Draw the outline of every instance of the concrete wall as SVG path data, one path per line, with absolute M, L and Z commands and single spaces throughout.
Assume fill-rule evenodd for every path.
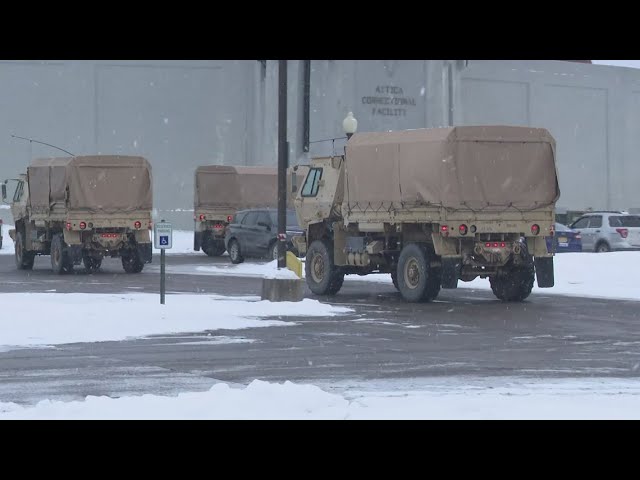
M 54 149 L 10 138 L 11 133 L 58 145 L 76 154 L 115 153 L 145 155 L 154 167 L 154 198 L 159 216 L 173 222 L 179 228 L 192 228 L 193 174 L 196 166 L 206 164 L 277 165 L 278 91 L 278 61 L 228 61 L 0 61 L 0 178 L 12 177 L 25 168 L 31 157 L 63 155 Z M 558 206 L 571 209 L 640 208 L 640 164 L 634 155 L 640 145 L 640 70 L 556 61 L 484 61 L 312 60 L 310 65 L 309 136 L 311 141 L 343 137 L 342 119 L 352 110 L 358 120 L 360 131 L 378 131 L 463 124 L 511 124 L 547 127 L 558 141 L 558 164 L 562 195 Z M 311 143 L 308 153 L 304 147 L 304 62 L 288 61 L 288 135 L 290 164 L 306 162 L 310 156 L 341 152 L 345 141 Z M 8 210 L 0 208 L 0 217 L 7 221 Z
M 184 228 L 192 228 L 193 190 L 193 177 L 196 166 L 206 164 L 254 164 L 263 162 L 259 145 L 253 138 L 260 138 L 262 128 L 260 96 L 254 85 L 260 84 L 260 64 L 255 61 L 52 61 L 44 62 L 1 61 L 0 68 L 0 175 L 2 179 L 12 177 L 24 170 L 32 157 L 49 156 L 65 156 L 63 152 L 37 144 L 11 138 L 11 134 L 32 138 L 56 145 L 75 154 L 127 154 L 144 156 L 152 162 L 154 179 L 154 201 L 159 216 Z
M 637 187 L 640 171 L 637 153 L 640 142 L 637 133 L 640 129 L 640 70 L 556 61 L 470 61 L 468 67 L 460 70 L 456 83 L 454 119 L 457 124 L 500 123 L 545 127 L 553 134 L 557 141 L 557 155 L 561 192 L 558 208 L 581 209 L 626 209 L 640 206 L 640 191 Z

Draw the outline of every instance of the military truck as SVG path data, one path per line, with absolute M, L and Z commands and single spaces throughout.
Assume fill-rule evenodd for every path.
M 488 278 L 494 294 L 503 301 L 521 301 L 530 295 L 536 277 L 539 287 L 548 288 L 554 285 L 553 253 L 547 251 L 545 236 L 554 235 L 554 206 L 560 194 L 555 161 L 555 141 L 546 129 L 503 126 L 471 126 L 370 133 L 356 133 L 347 142 L 344 155 L 313 159 L 295 200 L 296 215 L 306 234 L 293 238 L 296 249 L 306 254 L 305 275 L 310 290 L 317 295 L 331 295 L 339 292 L 346 274 L 390 273 L 394 285 L 407 302 L 434 301 L 441 288 L 456 288 L 459 281 L 469 282 L 478 277 Z M 289 167 L 292 176 L 298 167 Z
M 227 226 L 231 222 L 236 211 L 257 208 L 277 208 L 277 169 L 273 167 L 245 166 L 231 166 L 212 165 L 196 167 L 194 187 L 194 250 L 203 252 L 209 256 L 221 256 L 226 250 L 224 239 Z M 288 195 L 288 204 L 292 207 L 293 196 Z M 303 171 L 302 167 L 299 176 Z
M 152 259 L 152 247 L 150 237 L 152 201 L 152 187 L 151 166 L 145 158 L 132 156 L 77 156 L 73 157 L 34 159 L 27 169 L 27 173 L 14 180 L 17 184 L 10 204 L 16 227 L 8 232 L 15 244 L 15 261 L 18 269 L 31 270 L 37 255 L 50 255 L 53 272 L 60 274 L 71 272 L 74 266 L 83 263 L 88 272 L 99 269 L 104 257 L 120 257 L 126 273 L 139 273 Z M 2 185 L 2 198 L 6 203 L 8 179 Z

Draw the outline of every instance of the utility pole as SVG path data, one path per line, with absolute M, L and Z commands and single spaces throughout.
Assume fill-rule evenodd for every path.
M 288 160 L 287 127 L 287 60 L 279 60 L 278 78 L 279 82 L 278 107 L 278 244 L 278 268 L 286 268 L 286 172 Z

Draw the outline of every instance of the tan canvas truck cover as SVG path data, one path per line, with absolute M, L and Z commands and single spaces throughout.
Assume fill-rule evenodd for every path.
M 45 213 L 58 204 L 64 205 L 67 188 L 69 193 L 68 209 L 94 213 L 127 213 L 135 211 L 152 209 L 152 184 L 151 167 L 148 161 L 142 157 L 128 156 L 79 156 L 75 157 L 40 159 L 33 160 L 28 169 L 30 202 L 33 213 Z
M 197 167 L 195 175 L 195 196 L 194 201 L 195 209 L 210 209 L 223 208 L 237 210 L 266 207 L 277 208 L 277 168 L 271 167 L 247 166 L 227 166 L 214 165 Z M 287 174 L 287 192 L 290 192 L 291 179 Z M 286 202 L 292 207 L 292 199 L 288 193 Z M 302 175 L 298 175 L 298 189 L 303 179 Z
M 428 206 L 440 206 L 453 209 L 466 209 L 496 211 L 512 208 L 523 210 L 531 210 L 553 206 L 560 195 L 555 162 L 555 141 L 546 129 L 504 126 L 470 126 L 385 132 L 355 133 L 346 146 L 345 202 L 349 210 L 389 208 L 416 208 Z

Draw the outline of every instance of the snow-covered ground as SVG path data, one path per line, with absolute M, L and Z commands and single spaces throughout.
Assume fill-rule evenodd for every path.
M 542 289 L 534 285 L 534 292 L 540 294 L 553 294 L 600 298 L 640 300 L 640 251 L 633 252 L 613 252 L 600 254 L 592 253 L 564 253 L 556 255 L 554 259 L 555 287 Z M 219 264 L 208 266 L 189 266 L 171 267 L 175 272 L 211 275 L 238 276 L 264 276 L 275 269 L 276 261 L 266 263 Z M 372 274 L 366 276 L 350 275 L 346 276 L 346 281 L 365 281 L 392 284 L 390 274 Z M 459 288 L 491 290 L 488 279 L 478 279 L 471 282 L 458 282 Z
M 564 253 L 556 255 L 554 260 L 555 284 L 553 288 L 541 289 L 534 285 L 534 292 L 542 294 L 554 294 L 601 298 L 640 300 L 640 256 L 640 252 L 614 252 L 603 254 L 585 253 Z M 259 277 L 274 276 L 276 262 L 256 263 L 248 261 L 242 264 L 234 265 L 230 263 L 205 266 L 179 266 L 171 267 L 175 273 L 188 273 L 206 275 L 241 276 Z M 173 248 L 165 252 L 169 255 L 190 254 L 206 257 L 202 252 L 194 252 L 193 247 L 193 231 L 175 230 L 173 234 Z M 371 281 L 391 284 L 390 274 L 374 274 L 365 276 L 351 275 L 346 276 L 346 281 Z M 466 288 L 490 290 L 489 281 L 485 279 L 477 279 L 471 282 L 459 282 L 459 288 Z M 5 238 L 0 254 L 14 254 L 14 246 L 7 233 L 12 226 L 4 224 L 3 231 Z M 154 249 L 154 254 L 159 254 L 159 250 Z
M 493 379 L 431 379 L 419 390 L 347 390 L 333 394 L 313 385 L 286 382 L 279 384 L 255 380 L 245 388 L 235 388 L 223 383 L 216 384 L 207 392 L 187 392 L 172 396 L 141 395 L 118 398 L 88 396 L 82 401 L 67 402 L 44 400 L 31 407 L 25 407 L 12 403 L 0 403 L 0 419 L 353 419 L 640 419 L 640 381 L 616 379 L 562 379 L 539 381 L 534 380 L 497 378 Z
M 183 294 L 166 296 L 165 306 L 159 303 L 159 294 L 118 294 L 6 293 L 0 295 L 0 303 L 3 307 L 0 317 L 0 352 L 21 347 L 40 347 L 66 343 L 112 341 L 152 335 L 188 332 L 202 332 L 220 329 L 237 329 L 292 325 L 292 323 L 274 319 L 264 320 L 265 317 L 300 316 L 329 316 L 350 312 L 348 308 L 329 305 L 308 298 L 300 302 L 278 302 L 260 301 L 260 297 L 242 297 L 236 298 L 219 296 Z M 220 344 L 220 338 L 211 338 Z

